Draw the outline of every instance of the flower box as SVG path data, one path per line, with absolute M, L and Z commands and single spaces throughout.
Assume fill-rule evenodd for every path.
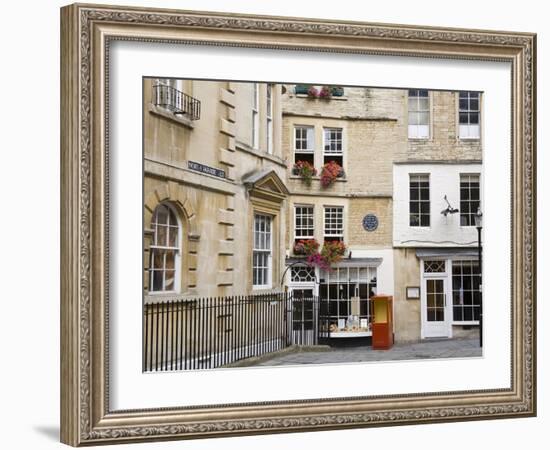
M 340 86 L 332 86 L 331 89 L 331 95 L 335 97 L 342 97 L 344 94 L 344 88 Z
M 307 95 L 310 87 L 310 85 L 300 84 L 295 86 L 295 94 L 303 94 Z

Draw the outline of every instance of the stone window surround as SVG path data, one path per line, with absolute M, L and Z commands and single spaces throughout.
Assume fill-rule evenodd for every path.
M 310 155 L 314 154 L 314 166 L 317 168 L 318 174 L 312 177 L 313 180 L 320 180 L 320 175 L 321 171 L 320 167 L 315 166 L 315 158 L 319 151 L 321 154 L 321 163 L 325 155 L 324 146 L 324 137 L 325 129 L 342 129 L 342 139 L 341 143 L 342 147 L 342 152 L 336 155 L 342 157 L 343 163 L 342 167 L 344 171 L 344 175 L 335 179 L 336 182 L 346 182 L 347 180 L 346 160 L 345 156 L 347 149 L 347 137 L 345 124 L 340 121 L 336 124 L 326 123 L 320 124 L 319 123 L 311 124 L 299 122 L 291 123 L 292 129 L 291 138 L 292 140 L 290 149 L 293 153 L 293 157 L 292 161 L 294 161 L 296 153 L 295 144 L 295 132 L 296 128 L 304 127 L 305 128 L 313 128 L 314 132 L 313 139 L 313 151 L 303 153 Z M 291 170 L 289 170 L 289 179 L 301 179 L 300 175 L 293 175 Z M 320 135 L 321 139 L 320 143 L 317 142 L 317 136 L 319 127 L 321 131 Z M 313 119 L 319 119 L 319 117 L 312 116 Z M 334 118 L 327 118 L 330 120 Z
M 180 252 L 180 269 L 179 292 L 166 292 L 150 293 L 148 289 L 144 293 L 144 302 L 147 303 L 159 301 L 163 301 L 167 298 L 177 297 L 179 299 L 195 296 L 197 257 L 200 238 L 200 230 L 197 223 L 196 211 L 194 205 L 187 199 L 181 195 L 177 195 L 174 199 L 170 196 L 170 192 L 166 185 L 159 185 L 159 187 L 151 192 L 144 200 L 144 223 L 150 223 L 153 212 L 158 205 L 164 203 L 169 203 L 174 211 L 181 226 L 181 233 L 180 248 L 185 250 Z M 146 228 L 144 231 L 144 240 L 150 239 L 152 235 L 152 230 Z

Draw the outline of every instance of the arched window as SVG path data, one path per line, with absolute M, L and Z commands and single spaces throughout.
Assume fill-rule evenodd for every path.
M 179 291 L 180 257 L 181 226 L 172 208 L 166 204 L 161 204 L 156 207 L 153 216 L 151 226 L 153 233 L 153 239 L 150 247 L 149 288 L 149 292 L 175 292 Z

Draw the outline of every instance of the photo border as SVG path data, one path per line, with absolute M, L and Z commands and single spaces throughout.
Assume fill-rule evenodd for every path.
M 536 34 L 525 33 L 380 24 L 238 14 L 75 4 L 61 9 L 61 382 L 61 441 L 74 446 L 148 440 L 175 439 L 288 432 L 532 416 L 536 415 L 536 167 L 535 163 L 536 139 L 535 97 L 536 81 Z M 108 90 L 109 44 L 115 40 L 208 45 L 307 51 L 462 59 L 510 62 L 512 67 L 512 326 L 511 388 L 507 389 L 289 401 L 123 411 L 109 410 L 108 271 L 108 135 L 109 131 Z

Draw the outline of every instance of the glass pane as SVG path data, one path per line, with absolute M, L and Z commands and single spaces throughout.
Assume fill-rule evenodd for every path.
M 432 309 L 428 309 L 427 314 L 427 320 L 430 321 L 435 321 L 436 319 L 435 310 Z
M 454 307 L 453 310 L 453 320 L 456 321 L 462 321 L 463 319 L 463 312 L 462 307 Z
M 459 106 L 460 110 L 466 110 L 468 107 L 468 100 L 466 99 L 461 98 L 460 100 L 459 98 Z
M 167 244 L 167 227 L 164 225 L 158 225 L 157 228 L 156 245 L 162 246 L 166 246 Z
M 420 190 L 420 199 L 423 200 L 429 200 L 429 188 L 427 185 L 426 187 L 422 187 Z
M 153 249 L 152 265 L 151 269 L 163 269 L 164 260 L 162 251 L 154 250 Z
M 476 98 L 471 98 L 470 101 L 470 110 L 474 110 L 475 111 L 479 110 L 479 100 Z
M 168 269 L 174 270 L 175 268 L 175 251 L 166 251 L 165 254 L 165 268 Z
M 173 247 L 177 247 L 178 229 L 179 228 L 174 227 L 170 227 L 168 231 L 169 231 L 168 242 L 168 246 Z
M 419 190 L 415 188 L 410 188 L 410 200 L 415 200 L 419 199 Z
M 419 123 L 419 113 L 415 112 L 409 112 L 409 125 L 418 125 Z
M 468 113 L 461 113 L 463 112 L 459 113 L 459 123 L 462 124 L 468 124 Z
M 168 211 L 166 207 L 162 205 L 158 205 L 155 211 L 155 218 L 157 223 L 166 224 L 168 220 Z
M 478 124 L 479 122 L 479 113 L 470 113 L 470 124 Z
M 153 276 L 152 277 L 153 281 L 151 290 L 156 291 L 161 291 L 162 289 L 162 278 L 163 272 L 159 270 L 154 270 L 156 271 L 152 271 Z
M 429 214 L 430 210 L 430 206 L 429 202 L 421 202 L 420 205 L 420 210 L 422 214 Z
M 169 225 L 176 226 L 177 224 L 177 220 L 175 215 L 173 211 L 168 208 L 167 209 L 168 213 L 168 217 Z
M 418 102 L 420 111 L 428 111 L 429 109 L 429 99 L 427 98 L 420 98 Z
M 430 226 L 430 216 L 428 215 L 422 215 L 420 218 L 420 226 Z
M 418 113 L 418 123 L 421 125 L 429 125 L 429 113 L 427 112 L 420 112 L 422 113 Z
M 168 291 L 174 290 L 175 275 L 175 271 L 171 270 L 169 270 L 165 272 L 165 290 Z

